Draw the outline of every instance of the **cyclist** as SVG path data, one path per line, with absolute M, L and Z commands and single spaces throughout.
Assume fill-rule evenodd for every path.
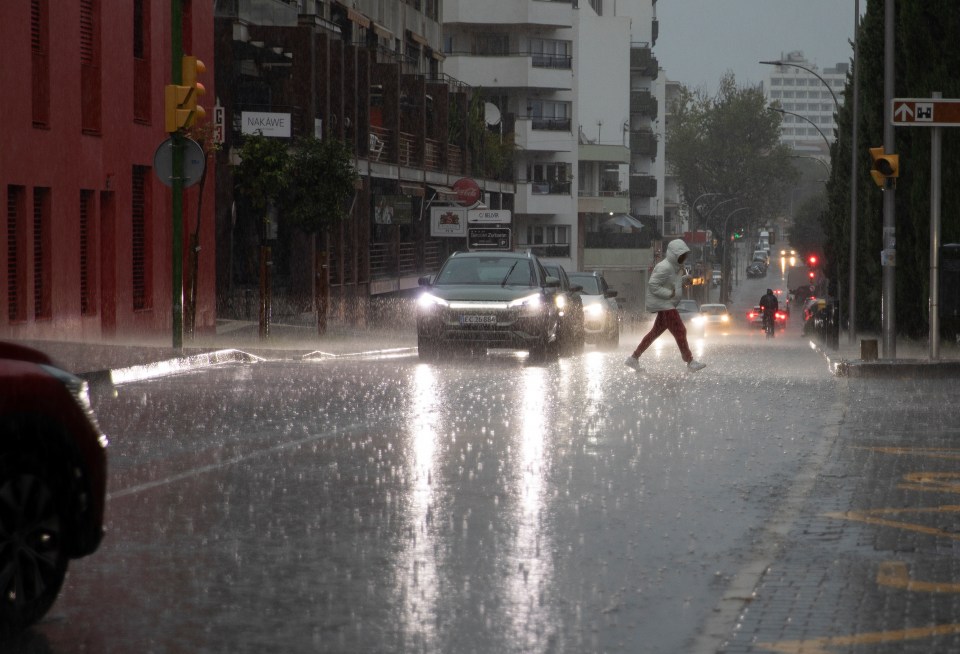
M 765 295 L 761 297 L 759 305 L 763 313 L 763 325 L 766 332 L 769 324 L 769 331 L 772 331 L 775 324 L 775 314 L 779 307 L 778 299 L 771 289 L 768 288 Z

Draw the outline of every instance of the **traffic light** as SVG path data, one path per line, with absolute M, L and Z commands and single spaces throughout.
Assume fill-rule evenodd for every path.
M 882 147 L 868 149 L 874 162 L 871 171 L 871 175 L 876 184 L 882 188 L 893 188 L 896 183 L 896 179 L 899 175 L 899 156 L 895 154 L 886 154 Z
M 815 281 L 817 277 L 817 266 L 819 262 L 818 255 L 812 254 L 807 256 L 808 272 L 808 277 L 811 283 Z
M 205 93 L 205 88 L 197 79 L 198 74 L 204 73 L 206 69 L 202 61 L 193 56 L 183 56 L 181 63 L 182 85 L 166 85 L 165 90 L 165 131 L 169 133 L 192 126 L 198 119 L 202 119 L 206 115 L 203 107 L 198 104 L 198 98 Z
M 812 268 L 815 267 L 818 263 L 818 257 L 815 255 L 809 255 L 808 260 L 808 266 Z

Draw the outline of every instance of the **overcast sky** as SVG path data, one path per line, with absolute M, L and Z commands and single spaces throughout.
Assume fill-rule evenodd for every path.
M 719 80 L 728 70 L 734 73 L 739 87 L 763 82 L 771 68 L 756 63 L 761 60 L 775 60 L 789 52 L 799 50 L 821 69 L 851 61 L 855 0 L 657 0 L 656 13 L 659 23 L 659 36 L 653 50 L 668 79 L 680 82 L 689 87 L 715 92 Z M 861 15 L 868 0 L 860 0 Z

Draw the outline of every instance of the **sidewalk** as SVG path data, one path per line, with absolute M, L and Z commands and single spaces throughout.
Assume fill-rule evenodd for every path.
M 811 336 L 811 342 L 817 343 L 817 348 L 828 360 L 830 369 L 835 375 L 843 377 L 960 377 L 960 344 L 941 341 L 938 360 L 930 359 L 929 343 L 915 341 L 902 337 L 896 339 L 896 359 L 883 358 L 883 340 L 880 334 L 858 334 L 855 343 L 849 343 L 849 334 L 841 331 L 836 350 L 818 342 Z M 878 358 L 874 360 L 864 359 L 864 341 L 876 341 Z

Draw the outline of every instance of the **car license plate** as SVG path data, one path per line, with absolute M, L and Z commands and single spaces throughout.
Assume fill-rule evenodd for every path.
M 460 321 L 461 325 L 495 325 L 497 321 L 496 316 L 492 315 L 461 315 Z

